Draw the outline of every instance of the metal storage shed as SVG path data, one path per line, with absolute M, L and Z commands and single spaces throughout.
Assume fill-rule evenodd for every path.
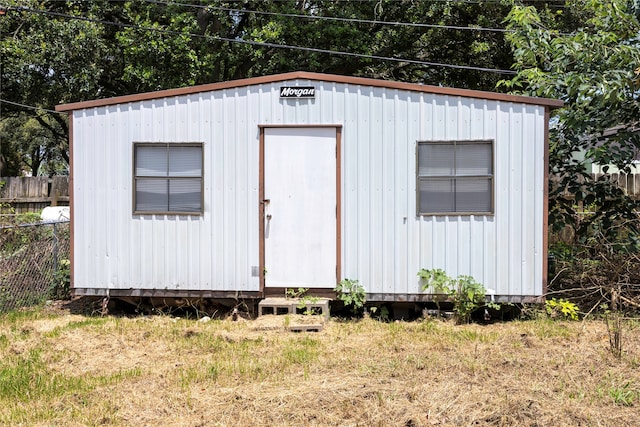
M 518 302 L 534 301 L 546 292 L 548 128 L 550 109 L 563 105 L 560 101 L 352 77 L 301 72 L 269 76 L 61 105 L 56 110 L 70 112 L 72 239 L 72 284 L 75 294 L 120 297 L 165 297 L 248 298 L 282 294 L 286 287 L 304 287 L 325 295 L 343 278 L 359 279 L 371 301 L 427 301 L 432 296 L 422 291 L 417 272 L 422 268 L 442 268 L 451 276 L 470 275 L 495 293 L 496 300 Z

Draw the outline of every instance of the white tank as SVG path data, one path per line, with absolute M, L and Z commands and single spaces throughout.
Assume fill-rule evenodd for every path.
M 41 214 L 41 218 L 42 222 L 70 221 L 70 208 L 67 206 L 56 206 L 54 207 L 48 207 L 44 208 Z

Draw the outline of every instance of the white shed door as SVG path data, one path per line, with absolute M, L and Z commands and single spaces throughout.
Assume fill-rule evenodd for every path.
M 336 286 L 337 254 L 336 243 L 337 239 L 336 162 L 336 128 L 266 128 L 264 136 L 264 182 L 265 206 L 264 210 L 265 286 L 278 287 L 332 288 Z

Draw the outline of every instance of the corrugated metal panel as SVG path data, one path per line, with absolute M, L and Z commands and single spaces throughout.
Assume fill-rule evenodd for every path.
M 259 290 L 259 279 L 251 276 L 251 267 L 259 264 L 258 238 L 259 124 L 342 124 L 342 276 L 359 280 L 373 294 L 421 293 L 417 272 L 421 268 L 444 268 L 449 275 L 470 274 L 500 295 L 539 295 L 542 291 L 542 216 L 544 136 L 544 107 L 363 86 L 302 80 L 245 87 L 76 111 L 74 115 L 75 287 L 220 290 Z M 416 216 L 416 140 L 495 139 L 495 216 Z M 195 141 L 204 142 L 204 216 L 132 215 L 132 143 L 136 141 L 180 142 Z M 318 91 L 315 100 L 279 99 L 280 85 L 315 85 Z
M 258 277 L 251 277 L 251 266 L 258 266 L 257 215 L 257 153 L 256 130 L 249 136 L 249 126 L 242 124 L 248 98 L 242 96 L 216 99 L 220 94 L 196 94 L 188 97 L 174 98 L 74 112 L 75 244 L 75 286 L 84 288 L 133 289 L 259 290 Z M 132 215 L 132 145 L 134 141 L 168 142 L 195 141 L 204 143 L 205 211 L 204 216 Z
M 357 194 L 357 206 L 353 200 L 344 200 L 344 226 L 343 271 L 345 277 L 358 278 L 371 293 L 382 294 L 420 293 L 420 285 L 417 275 L 419 268 L 444 268 L 450 276 L 471 275 L 500 295 L 540 295 L 542 279 L 542 217 L 544 110 L 539 107 L 432 95 L 399 93 L 384 89 L 361 89 L 361 96 L 350 96 L 345 100 L 343 178 L 346 194 Z M 416 216 L 415 177 L 415 140 L 495 139 L 495 216 Z

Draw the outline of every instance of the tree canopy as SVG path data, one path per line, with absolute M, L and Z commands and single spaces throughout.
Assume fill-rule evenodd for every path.
M 630 172 L 633 161 L 640 151 L 640 24 L 637 10 L 631 2 L 615 0 L 610 2 L 588 1 L 573 1 L 567 3 L 576 15 L 582 17 L 582 25 L 570 33 L 562 33 L 552 16 L 545 16 L 529 6 L 515 6 L 507 17 L 509 28 L 515 30 L 507 36 L 513 47 L 515 64 L 518 76 L 502 83 L 511 90 L 519 90 L 527 94 L 565 100 L 565 107 L 555 112 L 551 130 L 550 165 L 552 184 L 550 191 L 550 223 L 558 229 L 568 224 L 575 226 L 578 236 L 587 237 L 589 228 L 614 232 L 614 225 L 622 220 L 635 218 L 636 202 L 628 198 L 610 180 L 610 174 L 594 179 L 589 168 L 591 163 L 614 165 L 623 172 Z M 578 220 L 577 209 L 583 209 L 587 205 L 591 214 Z

